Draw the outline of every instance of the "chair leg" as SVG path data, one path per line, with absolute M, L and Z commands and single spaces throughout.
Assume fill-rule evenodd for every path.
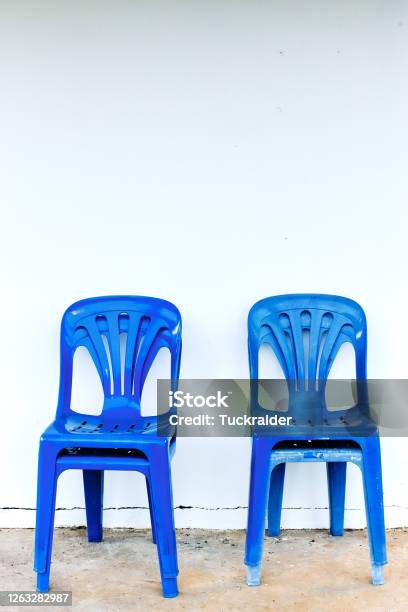
M 362 444 L 362 470 L 367 523 L 372 571 L 372 583 L 375 585 L 380 585 L 384 583 L 384 570 L 383 566 L 387 563 L 386 542 L 383 499 L 382 475 L 380 442 L 378 437 L 366 438 Z
M 148 499 L 150 518 L 152 534 L 152 539 L 153 543 L 156 543 L 156 538 L 154 522 L 154 517 L 152 499 L 150 487 L 149 479 L 146 475 L 146 484 Z
M 103 538 L 103 504 L 104 482 L 104 474 L 103 470 L 89 470 L 83 469 L 83 476 L 86 512 L 87 524 L 88 542 L 101 542 Z
M 347 462 L 330 462 L 326 462 L 329 499 L 330 523 L 330 533 L 334 536 L 342 536 L 344 532 L 344 521 L 345 497 Z
M 271 473 L 269 492 L 268 515 L 268 536 L 279 536 L 280 532 L 281 515 L 285 473 L 285 463 L 280 463 L 274 467 Z
M 40 445 L 38 470 L 36 519 L 34 569 L 37 573 L 37 591 L 42 592 L 48 592 L 49 588 L 50 567 L 51 563 L 53 536 L 57 482 L 56 463 L 56 453 L 48 443 L 42 442 Z
M 149 455 L 150 467 L 149 471 L 151 503 L 154 518 L 153 522 L 157 546 L 163 593 L 163 597 L 174 597 L 178 596 L 177 577 L 178 573 L 177 550 L 175 533 L 173 503 L 170 460 L 167 446 L 158 447 L 151 451 Z
M 266 510 L 270 478 L 271 446 L 269 439 L 261 437 L 254 437 L 252 444 L 252 450 L 250 484 L 248 515 L 248 519 L 246 541 L 245 564 L 247 565 L 247 582 L 248 586 L 256 586 L 260 584 L 265 524 Z

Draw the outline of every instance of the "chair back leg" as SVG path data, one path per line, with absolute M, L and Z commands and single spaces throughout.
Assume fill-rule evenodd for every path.
M 280 533 L 281 515 L 285 473 L 285 463 L 280 463 L 274 467 L 271 473 L 269 491 L 268 514 L 268 535 L 278 537 Z
M 150 519 L 152 534 L 152 539 L 153 543 L 156 543 L 156 538 L 154 522 L 154 516 L 152 500 L 149 479 L 150 478 L 146 477 L 146 484 L 148 500 Z
M 103 504 L 104 482 L 104 470 L 83 469 L 83 475 L 84 491 L 85 499 L 87 526 L 88 542 L 101 542 L 103 538 Z
M 343 461 L 339 462 L 326 462 L 327 473 L 330 521 L 330 533 L 334 536 L 342 536 L 344 532 L 344 521 L 345 499 L 346 482 L 347 462 Z

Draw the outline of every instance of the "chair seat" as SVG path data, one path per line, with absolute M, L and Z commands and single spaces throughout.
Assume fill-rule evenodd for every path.
M 42 436 L 42 440 L 47 440 L 58 443 L 61 448 L 72 448 L 76 447 L 93 448 L 127 448 L 132 449 L 151 444 L 164 444 L 175 437 L 176 428 L 166 428 L 165 435 L 161 435 L 157 427 L 157 417 L 137 417 L 131 420 L 115 422 L 114 420 L 101 417 L 88 416 L 80 415 L 81 416 L 65 419 L 57 419 L 51 423 Z
M 363 406 L 357 405 L 355 407 L 343 410 L 330 411 L 326 410 L 320 414 L 300 415 L 294 410 L 286 412 L 277 412 L 256 408 L 251 411 L 252 415 L 258 418 L 284 417 L 287 419 L 293 417 L 290 421 L 281 425 L 261 424 L 257 423 L 252 427 L 253 436 L 262 436 L 304 439 L 318 438 L 322 439 L 329 438 L 336 438 L 365 437 L 378 434 L 378 426 L 374 419 Z

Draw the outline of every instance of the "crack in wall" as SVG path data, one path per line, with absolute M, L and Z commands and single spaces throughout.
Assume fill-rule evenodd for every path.
M 194 510 L 215 511 L 248 510 L 247 506 L 208 507 L 202 506 L 182 505 L 174 506 L 174 510 Z M 104 507 L 104 511 L 117 510 L 148 510 L 148 506 L 121 506 L 117 507 Z M 315 506 L 311 507 L 297 506 L 290 506 L 281 508 L 284 510 L 328 510 L 328 506 Z M 0 511 L 12 511 L 16 510 L 31 511 L 36 511 L 36 507 L 22 507 L 6 506 L 4 507 L 0 507 Z M 85 507 L 79 506 L 74 506 L 72 507 L 57 507 L 55 511 L 66 511 L 85 510 Z M 408 510 L 408 506 L 392 505 L 386 505 L 385 508 L 394 508 L 402 510 Z M 345 508 L 346 511 L 362 511 L 364 508 Z

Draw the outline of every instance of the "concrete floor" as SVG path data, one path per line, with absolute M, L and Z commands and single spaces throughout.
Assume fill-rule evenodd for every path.
M 386 585 L 374 587 L 370 583 L 370 568 L 366 532 L 360 531 L 346 532 L 343 538 L 332 538 L 324 531 L 284 531 L 280 538 L 265 538 L 263 581 L 260 587 L 247 587 L 244 580 L 245 570 L 243 563 L 244 535 L 243 531 L 213 532 L 201 530 L 178 530 L 177 535 L 180 569 L 178 598 L 165 600 L 161 596 L 156 550 L 147 531 L 106 529 L 104 543 L 88 545 L 85 529 L 56 529 L 52 573 L 52 590 L 73 590 L 73 607 L 59 609 L 81 611 L 111 612 L 133 610 L 208 610 L 212 611 L 245 610 L 314 611 L 347 612 L 363 610 L 389 612 L 408 611 L 408 529 L 388 530 L 389 564 L 386 568 Z M 0 534 L 0 589 L 33 590 L 35 577 L 32 568 L 33 530 L 1 529 Z

